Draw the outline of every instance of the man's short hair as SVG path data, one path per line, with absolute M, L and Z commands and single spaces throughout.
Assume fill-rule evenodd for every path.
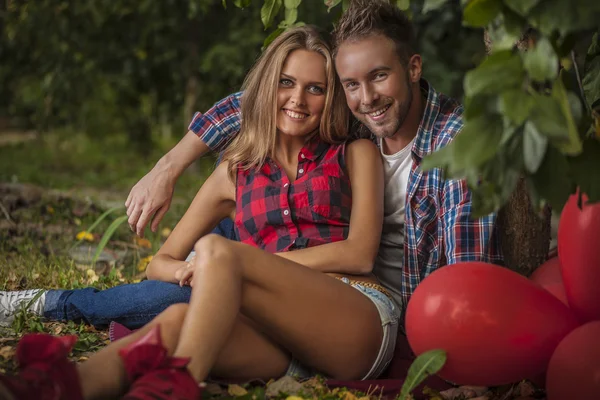
M 349 7 L 342 15 L 333 32 L 334 52 L 335 56 L 341 44 L 347 41 L 358 41 L 374 35 L 382 35 L 390 39 L 395 43 L 400 60 L 406 66 L 411 56 L 415 54 L 415 37 L 412 24 L 408 17 L 394 4 L 386 0 L 351 0 Z

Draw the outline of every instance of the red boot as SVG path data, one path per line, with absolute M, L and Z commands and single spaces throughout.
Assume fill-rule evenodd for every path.
M 201 389 L 199 385 L 190 374 L 186 367 L 190 359 L 177 358 L 168 356 L 167 351 L 162 344 L 159 327 L 157 326 L 142 338 L 129 346 L 120 350 L 119 353 L 124 362 L 128 377 L 132 383 L 130 390 L 123 398 L 129 400 L 158 400 L 163 399 L 182 400 L 201 399 Z
M 28 334 L 21 339 L 17 347 L 16 356 L 19 367 L 19 373 L 14 377 L 0 376 L 0 394 L 7 391 L 15 399 L 64 400 L 82 400 L 83 398 L 76 365 L 68 360 L 68 356 L 77 340 L 77 335 L 58 337 L 45 334 Z

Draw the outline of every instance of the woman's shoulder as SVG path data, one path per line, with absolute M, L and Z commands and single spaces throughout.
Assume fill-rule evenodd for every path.
M 372 140 L 360 138 L 362 139 L 357 139 L 345 143 L 347 155 L 351 157 L 372 156 L 379 155 L 379 150 L 378 148 Z

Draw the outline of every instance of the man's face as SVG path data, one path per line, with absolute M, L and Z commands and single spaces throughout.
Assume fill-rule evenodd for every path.
M 348 106 L 356 118 L 362 122 L 375 136 L 382 138 L 391 137 L 396 134 L 404 122 L 410 109 L 413 97 L 412 90 L 412 84 L 420 79 L 420 58 L 418 71 L 414 72 L 409 63 L 409 70 L 403 66 L 393 41 L 382 35 L 376 35 L 356 41 L 349 41 L 342 43 L 338 50 L 335 61 L 337 72 L 344 88 Z

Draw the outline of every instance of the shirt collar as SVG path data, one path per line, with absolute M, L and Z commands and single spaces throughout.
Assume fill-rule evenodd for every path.
M 302 161 L 302 155 L 306 160 L 314 161 L 320 157 L 321 155 L 330 145 L 325 142 L 321 139 L 319 134 L 317 133 L 308 140 L 303 147 L 300 152 L 298 156 L 300 161 Z
M 433 138 L 435 134 L 435 123 L 438 117 L 440 111 L 439 96 L 438 92 L 424 79 L 421 79 L 420 83 L 421 91 L 427 94 L 426 101 L 423 114 L 412 149 L 413 154 L 420 159 L 433 152 Z

